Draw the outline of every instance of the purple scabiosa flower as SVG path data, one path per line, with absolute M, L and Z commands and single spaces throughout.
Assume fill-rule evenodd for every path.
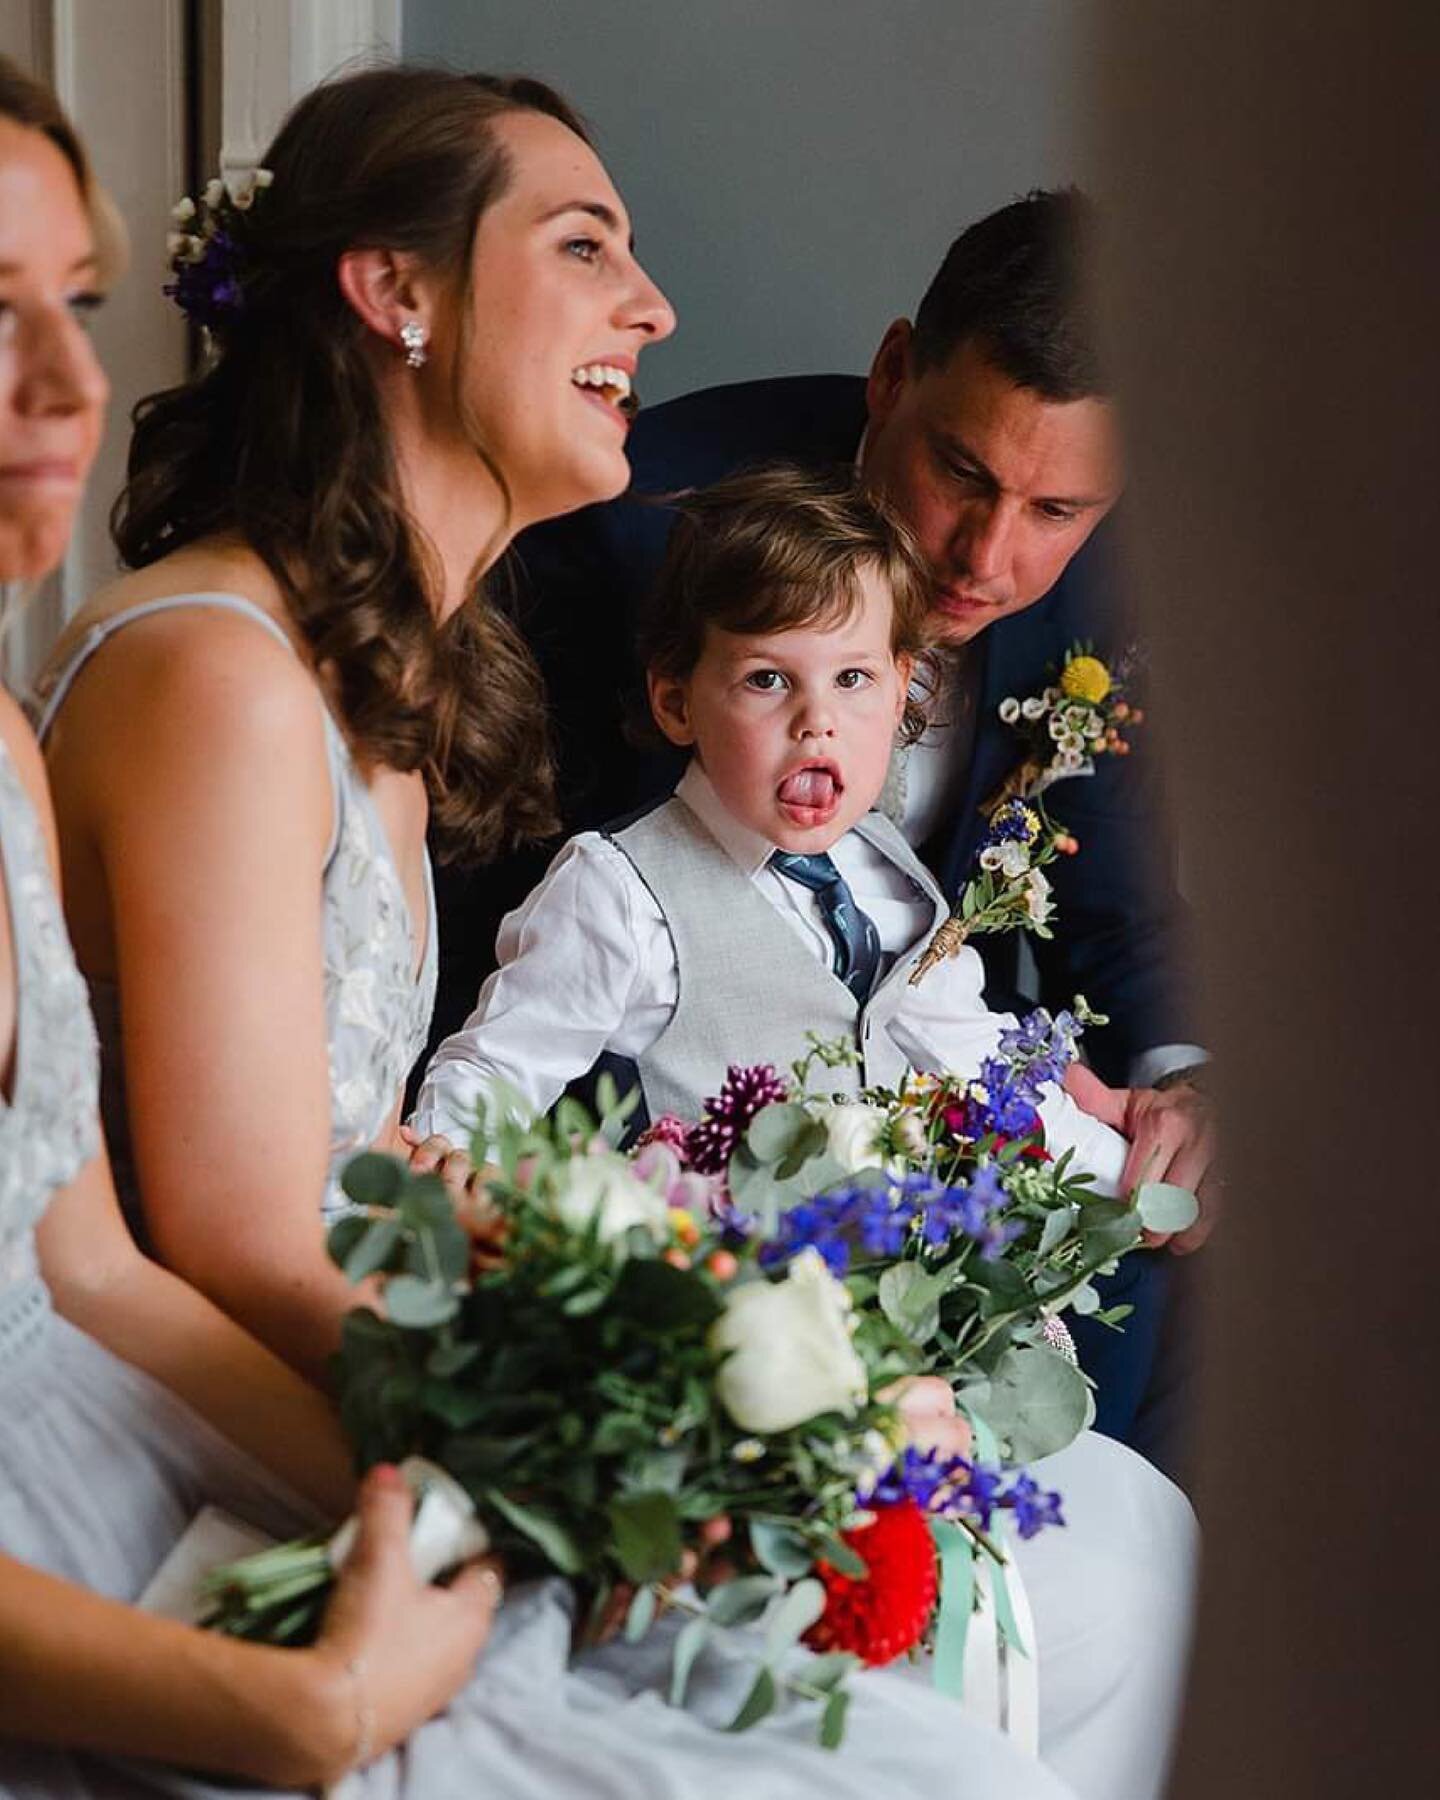
M 715 1174 L 725 1171 L 730 1157 L 751 1121 L 765 1107 L 789 1099 L 789 1087 L 771 1064 L 750 1066 L 730 1065 L 719 1093 L 705 1100 L 705 1116 L 688 1133 L 686 1146 L 691 1166 L 702 1173 Z

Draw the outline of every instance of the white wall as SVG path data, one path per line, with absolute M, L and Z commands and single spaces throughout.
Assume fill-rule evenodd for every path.
M 1076 0 L 772 0 L 608 0 L 404 0 L 405 55 L 505 73 L 530 72 L 557 85 L 591 119 L 599 147 L 633 215 L 641 257 L 677 307 L 681 329 L 642 369 L 643 394 L 652 401 L 705 384 L 768 374 L 862 369 L 890 318 L 912 312 L 947 243 L 966 223 L 1032 187 L 1077 179 L 1074 121 L 1080 30 L 1088 10 Z

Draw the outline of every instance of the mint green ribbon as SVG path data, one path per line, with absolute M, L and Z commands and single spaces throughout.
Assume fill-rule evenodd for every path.
M 965 1652 L 975 1603 L 977 1545 L 964 1528 L 939 1518 L 929 1521 L 940 1561 L 940 1602 L 936 1622 L 932 1677 L 936 1690 L 956 1700 L 963 1698 Z M 990 1559 L 991 1592 L 997 1629 L 1003 1642 L 1020 1656 L 1030 1657 L 1017 1624 L 1003 1564 Z M 992 1464 L 999 1461 L 998 1442 L 991 1428 L 978 1416 L 970 1415 L 976 1458 Z
M 932 1674 L 934 1687 L 944 1695 L 959 1700 L 963 1695 L 965 1653 L 974 1603 L 976 1546 L 968 1531 L 943 1519 L 931 1519 L 931 1529 L 941 1562 L 940 1604 L 936 1624 Z
M 1006 1577 L 1006 1565 L 991 1561 L 991 1594 L 995 1610 L 997 1628 L 1003 1641 L 1018 1654 L 1029 1658 L 1029 1652 L 1018 1629 Z M 966 1414 L 972 1428 L 976 1458 L 994 1465 L 1000 1461 L 998 1441 L 994 1432 L 978 1414 Z

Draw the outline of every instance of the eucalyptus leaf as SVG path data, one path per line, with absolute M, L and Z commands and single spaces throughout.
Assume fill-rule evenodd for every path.
M 850 1696 L 844 1689 L 836 1689 L 827 1696 L 822 1716 L 820 1739 L 821 1747 L 828 1750 L 838 1749 L 843 1741 Z
M 421 1405 L 428 1414 L 439 1419 L 453 1430 L 464 1430 L 481 1418 L 489 1406 L 487 1396 L 442 1380 L 428 1380 L 421 1384 L 419 1397 Z
M 1071 1309 L 1079 1316 L 1088 1316 L 1096 1313 L 1100 1305 L 1100 1296 L 1091 1282 L 1085 1281 L 1071 1291 L 1068 1303 Z
M 432 1172 L 406 1176 L 398 1199 L 398 1209 L 405 1221 L 418 1229 L 453 1221 L 454 1211 L 453 1203 L 440 1177 Z
M 636 1583 L 663 1580 L 675 1571 L 681 1559 L 682 1547 L 679 1515 L 674 1498 L 670 1494 L 652 1491 L 618 1495 L 611 1501 L 607 1510 L 614 1539 L 614 1552 L 626 1576 Z
M 436 1345 L 426 1360 L 426 1373 L 438 1379 L 446 1379 L 459 1373 L 476 1360 L 480 1353 L 480 1345 L 474 1341 Z
M 831 1533 L 823 1533 L 820 1539 L 819 1550 L 824 1559 L 839 1573 L 853 1580 L 865 1580 L 869 1574 L 869 1567 L 862 1556 L 839 1536 Z
M 638 1642 L 645 1636 L 654 1620 L 656 1609 L 656 1592 L 653 1586 L 646 1585 L 637 1589 L 626 1616 L 624 1631 L 625 1640 L 632 1644 Z
M 921 1345 L 928 1343 L 938 1332 L 940 1323 L 939 1301 L 950 1285 L 951 1277 L 948 1272 L 930 1273 L 914 1262 L 893 1263 L 884 1270 L 879 1279 L 878 1296 L 881 1308 L 887 1318 L 912 1341 Z
M 749 1729 L 769 1715 L 776 1703 L 777 1691 L 775 1679 L 770 1669 L 761 1667 L 744 1703 L 727 1729 L 732 1732 L 740 1732 Z
M 691 1618 L 678 1634 L 674 1647 L 669 1701 L 672 1706 L 678 1707 L 682 1705 L 693 1665 L 710 1636 L 711 1622 L 706 1616 Z
M 346 1258 L 369 1229 L 370 1220 L 360 1213 L 349 1213 L 341 1216 L 329 1230 L 326 1240 L 327 1252 L 332 1262 L 343 1269 Z
M 581 1571 L 583 1560 L 579 1547 L 566 1526 L 556 1517 L 538 1508 L 522 1505 L 496 1489 L 490 1487 L 485 1494 L 486 1503 L 535 1544 L 560 1573 L 573 1576 Z
M 806 1578 L 794 1583 L 766 1622 L 766 1655 L 768 1660 L 776 1660 L 792 1647 L 825 1611 L 826 1597 L 824 1586 L 815 1578 Z
M 975 1258 L 966 1269 L 967 1279 L 985 1290 L 986 1297 L 981 1306 L 982 1315 L 989 1317 L 1029 1307 L 1033 1302 L 1032 1288 L 1020 1271 L 1010 1262 L 1002 1258 L 987 1262 L 982 1258 Z
M 424 1329 L 448 1322 L 458 1314 L 459 1307 L 457 1298 L 443 1281 L 424 1280 L 411 1275 L 396 1275 L 385 1284 L 384 1299 L 387 1312 L 393 1323 L 412 1329 Z
M 812 1135 L 812 1118 L 806 1107 L 797 1102 L 780 1102 L 762 1108 L 750 1123 L 745 1135 L 745 1144 L 761 1162 L 777 1162 L 791 1153 L 799 1142 Z
M 1069 1235 L 1075 1220 L 1075 1208 L 1062 1205 L 1047 1213 L 1037 1248 L 1037 1256 L 1046 1257 Z
M 848 1652 L 833 1652 L 814 1656 L 805 1666 L 803 1678 L 806 1686 L 826 1692 L 835 1688 L 860 1666 L 860 1657 Z
M 353 1283 L 358 1283 L 384 1266 L 401 1238 L 401 1225 L 394 1216 L 371 1219 L 365 1229 L 341 1264 L 344 1274 Z
M 1198 1201 L 1192 1190 L 1167 1182 L 1146 1182 L 1139 1187 L 1135 1203 L 1145 1228 L 1152 1231 L 1170 1233 L 1184 1231 L 1195 1222 L 1199 1213 Z
M 716 1626 L 728 1628 L 749 1623 L 760 1617 L 781 1585 L 773 1576 L 740 1576 L 710 1591 L 707 1602 L 707 1616 Z
M 1089 1407 L 1089 1388 L 1082 1373 L 1057 1353 L 1042 1347 L 1013 1347 L 1006 1351 L 991 1374 L 989 1395 L 983 1407 L 974 1407 L 998 1437 L 1008 1441 L 1012 1460 L 1023 1464 L 1065 1448 L 1084 1428 Z M 967 1405 L 975 1404 L 967 1392 Z
M 358 1206 L 369 1208 L 389 1205 L 396 1199 L 404 1180 L 404 1168 L 398 1159 L 378 1152 L 364 1152 L 347 1161 L 341 1176 L 342 1191 Z
M 815 1560 L 813 1550 L 805 1537 L 791 1526 L 775 1521 L 760 1519 L 750 1522 L 749 1533 L 751 1548 L 762 1566 L 772 1574 L 790 1580 L 808 1574 Z

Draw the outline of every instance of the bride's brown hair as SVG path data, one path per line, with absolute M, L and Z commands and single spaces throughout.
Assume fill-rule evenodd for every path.
M 328 682 L 355 753 L 363 761 L 426 773 L 442 848 L 456 860 L 474 861 L 508 843 L 554 831 L 553 776 L 540 675 L 519 631 L 476 582 L 472 597 L 440 627 L 431 608 L 434 554 L 406 509 L 364 346 L 365 328 L 339 290 L 336 266 L 347 248 L 380 247 L 409 253 L 453 278 L 463 324 L 454 400 L 477 453 L 509 501 L 505 480 L 472 427 L 460 391 L 468 335 L 471 252 L 479 220 L 508 186 L 512 166 L 492 127 L 518 109 L 548 114 L 584 138 L 583 124 L 559 94 L 537 81 L 395 65 L 364 70 L 316 88 L 293 108 L 263 161 L 274 177 L 249 211 L 226 214 L 240 245 L 242 302 L 215 332 L 211 358 L 198 377 L 137 405 L 127 484 L 111 520 L 124 563 L 140 568 L 197 539 L 223 531 L 240 535 L 268 566 Z

